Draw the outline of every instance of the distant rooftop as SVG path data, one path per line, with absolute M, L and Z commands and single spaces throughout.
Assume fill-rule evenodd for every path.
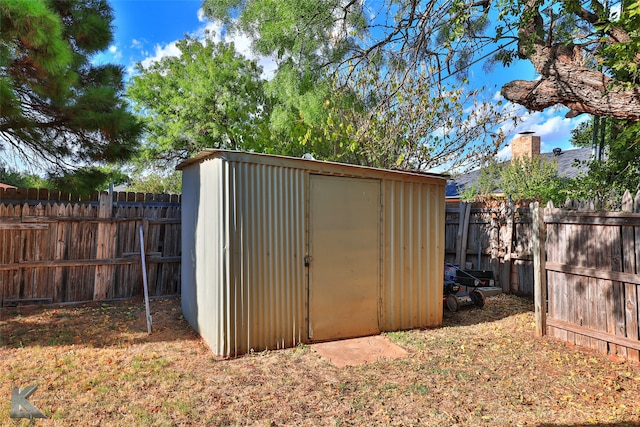
M 592 155 L 592 148 L 581 148 L 566 150 L 555 149 L 555 152 L 543 153 L 539 155 L 546 161 L 557 161 L 559 177 L 574 178 L 584 169 L 580 167 L 578 163 L 590 160 Z M 449 180 L 446 189 L 446 198 L 456 198 L 463 192 L 465 188 L 476 183 L 479 179 L 482 169 L 479 169 L 460 175 Z M 511 161 L 505 161 L 502 165 L 509 165 Z

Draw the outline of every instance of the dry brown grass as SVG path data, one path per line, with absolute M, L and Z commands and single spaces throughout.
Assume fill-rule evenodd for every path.
M 464 309 L 457 313 L 445 313 L 444 327 L 437 330 L 418 330 L 387 334 L 392 340 L 410 351 L 407 358 L 339 369 L 318 357 L 309 346 L 254 354 L 232 360 L 217 361 L 180 316 L 179 299 L 153 300 L 154 334 L 147 336 L 143 304 L 141 300 L 63 308 L 23 309 L 2 313 L 0 320 L 0 425 L 27 425 L 29 421 L 9 419 L 11 387 L 38 384 L 39 389 L 29 400 L 46 413 L 49 419 L 33 421 L 34 425 L 84 426 L 179 425 L 458 425 L 517 426 L 640 425 L 640 367 L 548 339 L 535 339 L 531 303 L 513 296 L 491 297 L 484 309 Z

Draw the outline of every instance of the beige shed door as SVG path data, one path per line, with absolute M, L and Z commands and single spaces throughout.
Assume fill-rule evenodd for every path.
M 368 335 L 378 333 L 379 258 L 380 202 L 380 181 L 376 180 L 312 175 L 310 179 L 309 248 L 309 338 L 313 340 L 328 340 Z

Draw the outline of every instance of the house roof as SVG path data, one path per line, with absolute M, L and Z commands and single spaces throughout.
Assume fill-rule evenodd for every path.
M 580 148 L 578 149 L 565 150 L 555 153 L 553 152 L 540 154 L 541 158 L 547 161 L 556 161 L 558 166 L 558 175 L 562 177 L 573 178 L 577 176 L 584 169 L 579 162 L 584 162 L 590 160 L 592 156 L 592 148 Z M 477 169 L 455 177 L 447 182 L 446 193 L 446 198 L 456 198 L 463 192 L 465 188 L 473 184 L 479 180 L 482 169 Z M 509 165 L 510 161 L 503 163 Z
M 18 187 L 13 186 L 8 184 L 0 183 L 0 189 L 15 189 Z

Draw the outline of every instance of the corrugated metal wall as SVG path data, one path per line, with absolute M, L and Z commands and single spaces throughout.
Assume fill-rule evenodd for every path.
M 231 344 L 226 348 L 236 354 L 248 351 L 290 347 L 302 342 L 306 334 L 306 295 L 304 258 L 305 250 L 305 198 L 306 174 L 304 170 L 248 163 L 229 163 L 230 230 L 234 237 L 231 242 L 231 276 L 227 285 L 230 290 L 229 314 L 231 322 L 228 328 L 235 346 Z
M 193 324 L 192 319 L 197 321 L 197 329 L 215 354 L 225 356 L 269 349 L 295 346 L 304 339 L 306 332 L 306 294 L 304 258 L 305 248 L 305 170 L 284 167 L 211 159 L 203 161 L 198 167 L 186 168 L 183 183 L 185 188 L 183 204 L 191 206 L 197 201 L 199 221 L 187 221 L 185 227 L 195 228 L 195 234 L 185 236 L 183 253 L 194 253 L 195 280 L 188 281 L 191 277 L 183 277 L 187 303 L 183 294 L 183 311 L 195 311 L 198 318 L 184 316 Z M 198 187 L 196 174 L 201 176 L 197 199 L 194 189 Z M 197 304 L 189 304 L 188 300 L 194 300 Z
M 183 229 L 182 266 L 182 309 L 184 317 L 205 340 L 215 354 L 220 354 L 228 340 L 227 328 L 229 323 L 224 308 L 228 301 L 228 290 L 224 285 L 224 278 L 228 277 L 229 265 L 225 252 L 229 246 L 228 219 L 228 203 L 224 196 L 228 191 L 226 173 L 227 165 L 220 159 L 210 159 L 183 170 L 183 196 L 182 225 Z
M 424 183 L 385 180 L 383 188 L 383 250 L 380 330 L 389 331 L 421 327 L 436 327 L 442 324 L 442 300 L 443 286 L 445 199 L 444 186 Z
M 201 335 L 217 356 L 230 356 L 247 352 L 289 347 L 308 341 L 308 286 L 304 258 L 307 247 L 307 203 L 310 173 L 382 179 L 380 282 L 379 330 L 388 331 L 421 327 L 438 327 L 442 321 L 442 284 L 444 256 L 445 180 L 348 166 L 324 165 L 312 162 L 308 168 L 300 160 L 264 159 L 258 155 L 218 155 L 214 157 L 203 157 L 183 168 L 183 227 L 182 304 L 184 316 Z
M 197 295 L 196 288 L 196 273 L 198 265 L 197 263 L 196 230 L 198 214 L 200 207 L 199 195 L 202 188 L 200 181 L 200 174 L 201 164 L 196 164 L 182 171 L 183 193 L 181 216 L 182 232 L 181 251 L 182 255 L 181 276 L 181 306 L 183 315 L 196 331 L 200 333 L 198 326 Z

